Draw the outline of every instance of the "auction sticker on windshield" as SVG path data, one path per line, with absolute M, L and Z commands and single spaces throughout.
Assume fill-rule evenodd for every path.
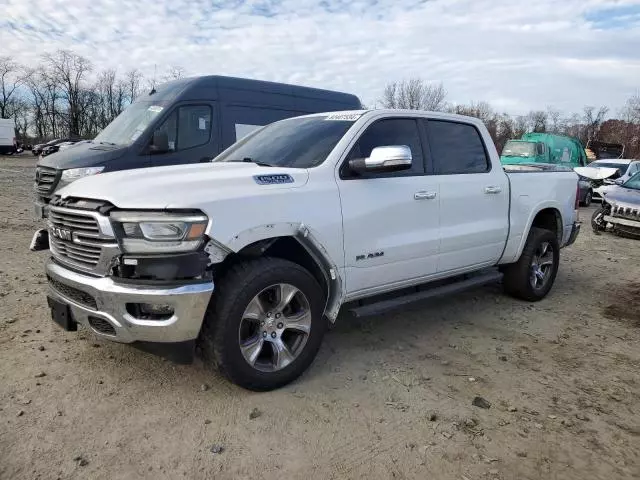
M 333 113 L 328 115 L 324 120 L 333 121 L 355 121 L 359 119 L 363 114 L 359 112 L 357 113 Z

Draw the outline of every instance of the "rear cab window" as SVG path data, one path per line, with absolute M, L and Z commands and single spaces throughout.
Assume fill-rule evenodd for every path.
M 491 171 L 491 163 L 479 131 L 474 125 L 452 121 L 429 119 L 427 123 L 428 141 L 429 147 L 434 164 L 434 173 L 440 175 L 485 173 Z

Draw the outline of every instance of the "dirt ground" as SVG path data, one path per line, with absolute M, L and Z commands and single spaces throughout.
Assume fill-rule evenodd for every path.
M 585 226 L 575 245 L 563 251 L 560 272 L 550 296 L 539 304 L 528 304 L 503 296 L 498 284 L 360 322 L 344 316 L 327 336 L 313 367 L 295 383 L 274 393 L 250 393 L 226 382 L 201 363 L 181 367 L 123 345 L 99 342 L 87 330 L 67 334 L 51 322 L 46 304 L 45 252 L 30 253 L 27 246 L 38 223 L 32 219 L 31 194 L 34 158 L 0 158 L 0 286 L 0 479 L 161 479 L 404 478 L 473 480 L 478 479 L 640 479 L 640 242 L 606 234 L 594 236 L 588 222 L 592 209 L 581 210 Z M 491 403 L 487 410 L 471 404 L 477 395 Z

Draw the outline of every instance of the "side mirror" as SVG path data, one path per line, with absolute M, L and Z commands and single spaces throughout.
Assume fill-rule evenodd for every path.
M 352 171 L 357 173 L 372 172 L 389 172 L 410 169 L 412 165 L 412 156 L 411 149 L 407 146 L 400 145 L 396 146 L 385 146 L 377 147 L 372 150 L 369 158 L 361 159 L 354 159 L 349 161 L 349 167 Z
M 617 179 L 613 182 L 617 185 L 622 185 L 624 182 L 624 180 L 622 179 Z
M 167 133 L 162 131 L 156 130 L 153 135 L 152 140 L 150 147 L 150 153 L 155 154 L 161 153 L 165 153 L 169 151 L 169 144 L 168 137 Z

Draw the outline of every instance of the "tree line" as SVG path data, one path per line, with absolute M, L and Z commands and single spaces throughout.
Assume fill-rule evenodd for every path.
M 0 118 L 14 118 L 18 139 L 25 143 L 60 137 L 93 138 L 143 92 L 154 88 L 157 79 L 145 78 L 137 68 L 119 73 L 116 69 L 96 70 L 90 60 L 67 50 L 60 50 L 54 53 L 43 55 L 39 64 L 34 67 L 23 66 L 9 56 L 0 57 Z M 507 139 L 520 138 L 525 132 L 545 132 L 563 134 L 578 138 L 586 146 L 590 140 L 624 144 L 626 157 L 640 158 L 640 96 L 631 97 L 615 119 L 606 119 L 609 109 L 605 106 L 585 106 L 581 112 L 567 116 L 551 107 L 516 116 L 498 112 L 488 102 L 475 102 L 468 104 L 458 104 L 447 101 L 447 91 L 442 84 L 431 84 L 417 77 L 387 84 L 379 103 L 386 108 L 401 108 L 451 112 L 479 118 L 485 123 L 500 152 Z M 183 77 L 186 71 L 180 66 L 170 66 L 158 81 L 165 81 Z
M 122 73 L 114 69 L 96 70 L 90 60 L 67 50 L 61 50 L 51 54 L 42 55 L 39 65 L 32 67 L 21 65 L 11 57 L 0 55 L 0 118 L 14 118 L 18 139 L 23 142 L 38 141 L 60 137 L 92 138 L 104 128 L 146 89 L 151 90 L 155 84 L 155 79 L 145 79 L 140 71 L 135 68 Z M 160 79 L 164 81 L 184 77 L 184 69 L 173 65 Z
M 384 108 L 399 108 L 438 111 L 460 114 L 479 118 L 485 123 L 500 153 L 507 140 L 517 138 L 528 132 L 543 132 L 565 135 L 577 138 L 586 146 L 591 141 L 596 141 L 621 144 L 625 146 L 625 158 L 640 158 L 640 95 L 630 97 L 616 117 L 607 119 L 608 107 L 585 106 L 581 112 L 566 116 L 558 110 L 551 107 L 541 110 L 535 110 L 523 115 L 510 115 L 498 112 L 488 102 L 475 102 L 468 104 L 447 103 L 447 92 L 442 84 L 430 84 L 419 78 L 413 78 L 387 84 L 380 102 Z

